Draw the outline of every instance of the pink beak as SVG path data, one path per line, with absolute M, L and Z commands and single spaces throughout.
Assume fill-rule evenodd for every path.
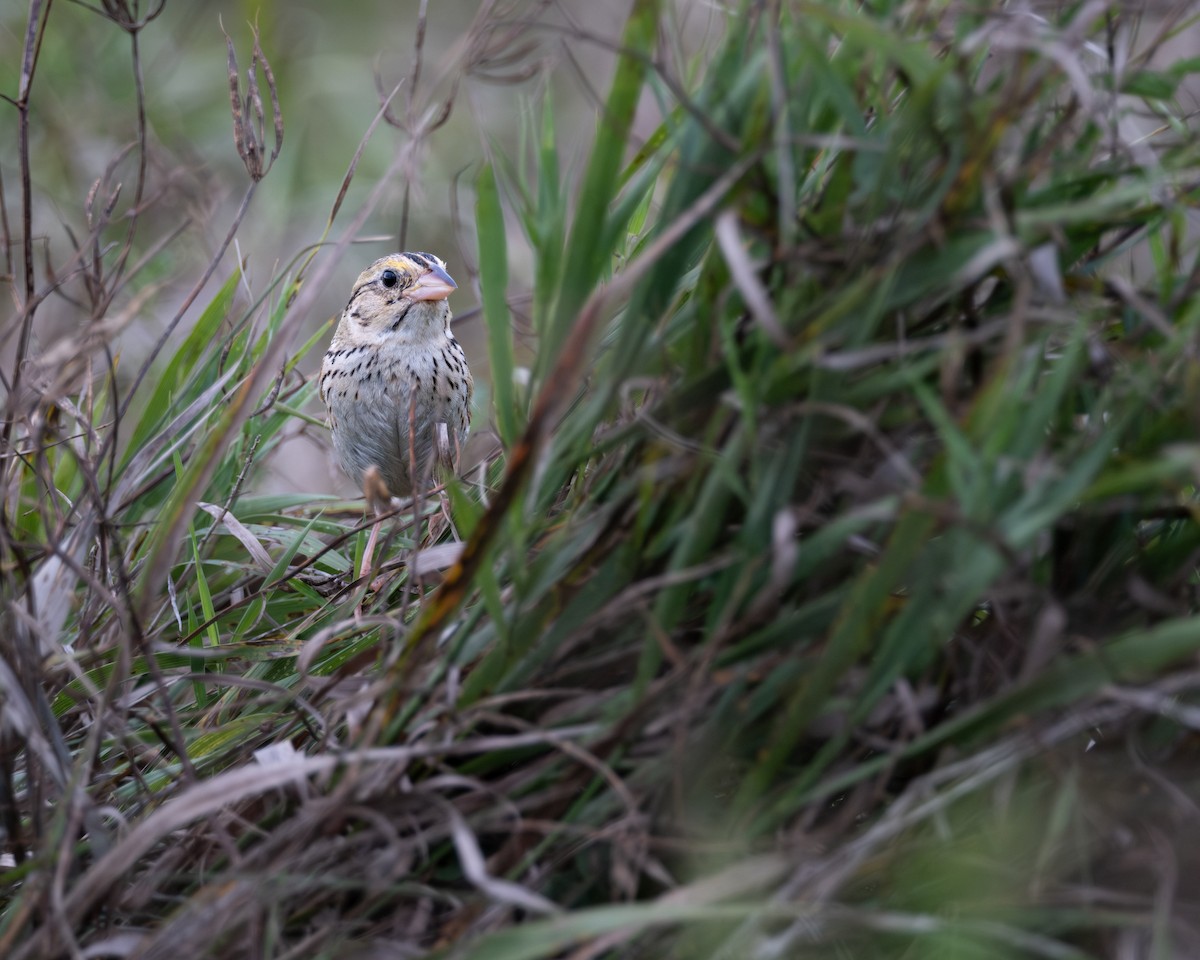
M 413 301 L 434 301 L 447 298 L 457 287 L 456 282 L 442 269 L 435 265 L 430 267 L 430 271 L 419 278 L 406 294 L 406 298 Z

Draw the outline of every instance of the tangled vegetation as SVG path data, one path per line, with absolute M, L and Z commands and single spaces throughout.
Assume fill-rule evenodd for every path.
M 5 283 L 13 306 L 5 324 L 0 701 L 0 955 L 17 960 L 56 957 L 720 957 L 1166 957 L 1200 952 L 1194 877 L 1198 714 L 1200 263 L 1190 220 L 1200 186 L 1188 82 L 1200 63 L 1169 54 L 1196 26 L 1188 5 L 1133 13 L 1127 3 L 745 2 L 721 14 L 720 32 L 687 57 L 674 42 L 678 11 L 659 0 L 633 0 L 584 163 L 563 151 L 555 96 L 530 93 L 518 148 L 480 143 L 467 208 L 490 377 L 474 422 L 495 447 L 438 498 L 386 518 L 378 569 L 356 578 L 369 528 L 359 505 L 324 496 L 260 492 L 261 467 L 297 428 L 321 435 L 311 369 L 330 332 L 304 327 L 352 241 L 377 212 L 381 191 L 413 162 L 412 142 L 435 138 L 453 97 L 398 118 L 385 91 L 380 117 L 403 128 L 390 173 L 348 214 L 341 209 L 357 160 L 331 204 L 330 238 L 307 237 L 267 285 L 249 283 L 235 241 L 286 139 L 287 114 L 263 36 L 229 41 L 235 144 L 250 179 L 240 209 L 201 268 L 174 254 L 177 226 L 161 219 L 139 41 L 164 7 L 105 0 L 90 28 L 127 37 L 138 134 L 63 213 L 71 248 L 37 242 L 39 136 L 55 119 L 38 98 L 38 55 L 60 9 L 32 0 L 18 84 L 2 107 L 13 137 L 0 162 Z M 484 81 L 527 69 L 525 38 L 565 31 L 544 4 L 487 2 L 451 54 L 455 72 Z M 155 304 L 157 341 L 142 363 L 119 363 L 114 343 Z M 508 257 L 517 246 L 533 251 L 532 283 L 519 286 Z M 39 326 L 51 302 L 71 320 L 56 339 Z

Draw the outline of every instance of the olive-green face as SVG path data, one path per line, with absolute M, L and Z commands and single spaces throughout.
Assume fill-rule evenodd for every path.
M 410 340 L 448 335 L 450 313 L 446 298 L 457 288 L 440 258 L 425 253 L 397 253 L 379 259 L 359 276 L 334 338 L 341 342 L 359 343 L 366 339 Z
M 402 299 L 413 301 L 432 301 L 446 299 L 457 286 L 445 270 L 445 263 L 438 257 L 425 253 L 395 253 L 379 259 L 360 275 L 355 285 L 351 303 L 362 294 L 369 292 L 387 303 L 395 303 Z

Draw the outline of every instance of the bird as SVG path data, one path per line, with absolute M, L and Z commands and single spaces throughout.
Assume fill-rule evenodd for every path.
M 436 488 L 440 473 L 456 471 L 469 431 L 473 382 L 464 350 L 451 332 L 448 298 L 457 287 L 440 258 L 427 252 L 392 253 L 373 262 L 357 279 L 323 360 L 319 384 L 321 397 L 327 408 L 335 455 L 343 471 L 355 484 L 369 488 L 378 474 L 392 497 L 418 496 Z

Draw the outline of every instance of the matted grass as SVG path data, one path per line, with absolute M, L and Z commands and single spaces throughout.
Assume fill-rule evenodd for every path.
M 702 55 L 679 54 L 673 7 L 634 0 L 585 163 L 564 156 L 554 98 L 529 101 L 517 149 L 484 143 L 470 177 L 490 387 L 474 422 L 497 441 L 484 463 L 445 491 L 462 549 L 432 543 L 420 509 L 388 518 L 381 590 L 355 577 L 368 531 L 357 505 L 314 496 L 255 494 L 259 467 L 290 430 L 322 428 L 300 361 L 326 342 L 327 326 L 301 344 L 299 326 L 383 187 L 343 227 L 331 197 L 337 240 L 297 259 L 255 295 L 218 254 L 207 269 L 223 281 L 184 339 L 130 375 L 105 350 L 107 332 L 170 265 L 137 216 L 98 198 L 75 251 L 52 251 L 53 277 L 29 260 L 31 139 L 23 135 L 4 181 L 12 293 L 2 550 L 6 640 L 0 658 L 0 825 L 9 865 L 0 876 L 0 954 L 17 959 L 63 956 L 310 957 L 1166 957 L 1200 952 L 1194 883 L 1200 628 L 1196 601 L 1200 261 L 1188 221 L 1200 185 L 1186 82 L 1200 61 L 1166 59 L 1163 44 L 1196 29 L 1187 9 L 1135 15 L 1116 3 L 994 10 L 992 4 L 749 3 L 729 12 Z M 283 132 L 273 77 L 259 50 L 248 76 L 231 63 L 241 154 L 254 184 Z M 488 6 L 470 28 L 457 69 L 486 73 L 523 33 L 554 30 L 538 5 Z M 62 286 L 86 289 L 77 334 L 38 355 L 31 335 L 40 303 Z M 518 247 L 534 251 L 533 283 L 521 290 L 506 259 Z M 638 105 L 656 104 L 662 123 L 639 139 Z M 27 49 L 56 21 L 35 2 Z M 18 96 L 24 129 L 49 120 Z M 437 136 L 437 110 L 417 136 Z

